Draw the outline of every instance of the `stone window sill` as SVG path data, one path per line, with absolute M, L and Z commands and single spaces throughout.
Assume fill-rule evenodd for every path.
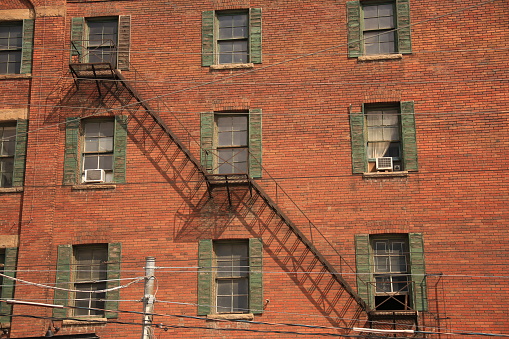
M 370 311 L 369 314 L 372 317 L 378 317 L 397 316 L 415 316 L 417 312 L 417 311 L 406 310 L 384 311 L 379 311 L 373 310 L 375 311 Z
M 387 60 L 402 59 L 403 55 L 401 54 L 384 54 L 380 55 L 367 55 L 358 57 L 358 61 L 361 62 L 370 61 Z
M 84 325 L 88 326 L 97 324 L 98 325 L 103 325 L 107 323 L 107 319 L 98 317 L 96 318 L 90 317 L 86 317 L 88 318 L 83 318 L 83 320 L 63 320 L 62 325 L 65 326 L 75 326 Z
M 210 320 L 253 320 L 255 316 L 251 313 L 246 313 L 244 314 L 211 314 L 207 315 L 207 319 Z
M 363 178 L 382 178 L 401 177 L 407 177 L 409 172 L 407 171 L 399 171 L 397 172 L 369 172 L 363 173 Z
M 0 80 L 9 79 L 28 79 L 32 77 L 31 73 L 26 73 L 24 74 L 0 74 Z
M 247 69 L 254 68 L 254 64 L 252 63 L 237 63 L 235 64 L 221 64 L 211 65 L 210 68 L 211 70 L 215 70 L 234 69 Z
M 5 188 L 0 188 L 0 193 L 12 193 L 23 192 L 24 187 L 9 187 Z
M 74 185 L 71 187 L 73 191 L 76 190 L 99 190 L 112 189 L 116 189 L 116 185 L 112 184 L 77 184 L 79 185 Z

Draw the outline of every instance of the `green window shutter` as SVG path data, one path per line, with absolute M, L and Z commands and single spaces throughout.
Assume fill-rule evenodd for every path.
M 130 44 L 131 22 L 131 15 L 120 15 L 118 21 L 118 34 L 117 57 L 117 65 L 118 69 L 123 70 L 129 70 L 130 62 Z
M 262 63 L 262 8 L 251 8 L 249 14 L 249 31 L 249 38 L 250 58 L 251 63 Z
M 258 178 L 262 177 L 262 170 L 263 172 L 262 163 L 262 109 L 250 109 L 249 114 L 249 175 L 253 178 Z
M 16 275 L 17 256 L 18 250 L 17 248 L 5 248 L 5 258 L 3 274 L 11 277 L 15 277 Z M 2 291 L 0 296 L 2 300 L 13 299 L 14 295 L 15 281 L 6 278 L 2 278 Z M 12 314 L 12 305 L 5 303 L 0 303 L 0 313 L 5 314 Z M 6 323 L 10 322 L 10 316 L 0 316 L 0 323 Z
M 212 298 L 213 276 L 212 272 L 213 244 L 212 239 L 204 239 L 199 241 L 198 258 L 199 256 L 198 283 L 198 306 L 197 315 L 206 315 L 211 313 Z
M 416 132 L 414 110 L 414 103 L 411 101 L 401 102 L 401 115 L 402 135 L 403 157 L 404 166 L 404 170 L 409 171 L 418 171 L 418 160 L 417 151 Z
M 13 187 L 18 187 L 23 186 L 24 182 L 24 178 L 26 158 L 27 137 L 28 125 L 28 120 L 24 119 L 18 119 L 16 127 L 16 141 L 14 161 L 13 182 Z
M 424 250 L 423 237 L 421 233 L 409 233 L 410 253 L 410 263 L 413 285 L 415 289 L 414 294 L 414 301 L 413 306 L 418 311 L 427 311 L 428 305 L 425 273 Z
M 370 249 L 369 234 L 356 234 L 355 237 L 356 267 L 357 275 L 357 290 L 360 297 L 372 308 L 374 304 L 374 300 L 373 289 L 369 282 L 371 281 Z
M 84 33 L 85 19 L 82 17 L 73 17 L 71 23 L 71 40 L 72 42 L 70 47 L 71 49 L 71 56 L 77 56 L 80 60 L 83 56 L 84 52 Z
M 249 304 L 250 312 L 254 314 L 263 314 L 263 273 L 262 275 L 263 267 L 263 246 L 262 239 L 258 238 L 249 238 L 249 266 L 250 270 L 249 275 Z
M 358 113 L 350 113 L 351 142 L 352 152 L 352 169 L 353 173 L 363 173 L 367 171 L 366 145 L 365 138 L 364 128 L 365 122 L 365 117 L 363 111 Z
M 72 245 L 59 245 L 58 248 L 57 269 L 56 278 L 56 287 L 70 289 L 71 273 L 72 249 Z M 69 292 L 62 290 L 55 290 L 54 295 L 54 304 L 68 306 L 69 304 Z M 62 318 L 66 317 L 67 313 L 67 309 L 59 309 L 55 308 L 53 311 L 53 317 Z
M 203 11 L 202 14 L 202 66 L 210 66 L 214 64 L 214 31 L 215 11 Z
M 115 118 L 115 129 L 114 144 L 114 148 L 113 181 L 116 183 L 125 183 L 126 175 L 126 151 L 128 138 L 127 137 L 127 127 L 128 117 L 124 115 L 116 115 Z
M 410 14 L 410 7 L 409 0 L 396 0 L 396 7 L 397 15 L 396 13 L 397 21 L 397 29 L 398 52 L 404 54 L 408 54 L 412 52 L 411 39 Z
M 108 283 L 107 281 L 106 288 L 108 289 L 120 286 L 120 281 L 121 263 L 121 243 L 109 243 L 108 246 L 108 256 L 107 277 Z M 105 309 L 110 310 L 118 310 L 118 301 L 120 298 L 120 290 L 117 290 L 106 292 Z M 118 313 L 116 312 L 105 312 L 105 318 L 118 318 Z
M 31 73 L 32 71 L 33 45 L 34 29 L 34 25 L 35 19 L 23 19 L 22 55 L 20 73 Z
M 77 180 L 77 176 L 79 160 L 78 158 L 79 156 L 78 144 L 79 136 L 80 118 L 72 117 L 74 118 L 66 118 L 66 138 L 65 143 L 64 164 L 63 185 L 69 185 L 76 184 Z
M 201 151 L 201 164 L 207 171 L 211 172 L 213 169 L 213 150 L 214 128 L 214 112 L 207 112 L 205 113 L 201 113 L 201 129 L 200 133 Z
M 362 41 L 361 18 L 361 7 L 359 1 L 348 1 L 346 4 L 347 8 L 348 34 L 348 57 L 358 57 L 362 55 Z

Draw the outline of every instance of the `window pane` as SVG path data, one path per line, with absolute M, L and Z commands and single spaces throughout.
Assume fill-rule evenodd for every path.
M 108 170 L 112 170 L 113 168 L 113 155 L 109 154 L 111 155 L 100 155 L 99 158 L 99 168 L 101 169 Z
M 375 272 L 390 272 L 389 269 L 389 262 L 388 257 L 375 257 Z
M 114 122 L 112 121 L 105 121 L 107 122 L 102 122 L 100 123 L 99 136 L 104 137 L 113 137 L 114 135 Z
M 232 291 L 232 287 L 231 280 L 218 280 L 217 283 L 217 293 L 219 296 L 230 295 L 231 295 Z
M 222 132 L 219 132 L 218 135 L 218 146 L 232 146 L 233 144 L 232 138 L 233 136 L 231 132 L 232 131 L 226 131 Z
M 83 166 L 84 170 L 91 169 L 98 169 L 99 167 L 99 156 L 97 155 L 85 155 L 84 158 L 84 162 Z
M 393 14 L 393 5 L 391 4 L 384 4 L 376 6 L 378 7 L 378 12 L 379 16 L 383 17 L 384 16 L 392 16 Z
M 233 299 L 233 312 L 235 313 L 239 313 L 246 312 L 248 308 L 248 297 L 246 296 L 234 296 Z
M 385 241 L 379 241 L 375 242 L 375 253 L 378 254 L 383 254 L 387 253 L 387 242 Z
M 379 127 L 368 127 L 368 141 L 382 141 L 384 140 L 383 135 L 383 128 Z
M 86 122 L 85 125 L 85 135 L 88 137 L 98 137 L 99 135 L 100 127 L 100 123 L 96 122 Z
M 231 296 L 218 296 L 217 299 L 217 312 L 220 313 L 230 312 L 232 311 L 231 304 Z
M 403 273 L 407 271 L 406 264 L 406 257 L 404 256 L 394 256 L 392 257 L 391 258 L 391 272 L 403 272 Z
M 105 138 L 100 138 L 99 141 L 98 151 L 101 152 L 109 152 L 113 151 L 113 137 L 103 137 Z
M 387 276 L 377 276 L 376 278 L 375 276 L 376 286 L 376 292 L 391 292 L 391 287 L 390 278 Z
M 247 295 L 248 293 L 248 280 L 246 279 L 238 279 L 234 281 L 233 282 L 232 286 L 233 290 L 233 294 L 238 295 Z
M 99 142 L 98 138 L 87 138 L 85 141 L 85 152 L 97 152 L 99 149 Z

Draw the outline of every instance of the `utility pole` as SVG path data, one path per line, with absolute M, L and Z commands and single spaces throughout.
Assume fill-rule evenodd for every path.
M 154 290 L 155 270 L 155 257 L 146 257 L 145 274 L 144 294 L 143 303 L 143 326 L 141 339 L 153 339 L 153 333 L 152 322 L 153 318 L 152 314 L 154 309 L 154 304 L 155 298 L 153 294 Z

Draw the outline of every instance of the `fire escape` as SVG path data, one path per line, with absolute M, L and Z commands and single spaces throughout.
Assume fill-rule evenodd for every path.
M 267 211 L 268 219 L 277 219 L 277 227 L 285 230 L 273 232 L 286 232 L 279 244 L 290 241 L 290 236 L 296 239 L 290 247 L 302 246 L 303 248 L 299 253 L 299 258 L 294 258 L 292 265 L 299 265 L 304 267 L 303 271 L 312 271 L 318 274 L 313 283 L 318 284 L 325 281 L 323 276 L 328 276 L 327 288 L 334 284 L 347 293 L 348 297 L 353 300 L 359 318 L 363 312 L 368 319 L 376 321 L 376 313 L 359 295 L 352 287 L 353 280 L 347 281 L 343 275 L 343 269 L 337 270 L 333 264 L 319 250 L 305 233 L 300 229 L 259 184 L 247 174 L 219 174 L 209 173 L 193 155 L 185 145 L 174 133 L 160 116 L 157 110 L 153 109 L 148 101 L 143 100 L 141 96 L 133 86 L 133 82 L 125 78 L 123 74 L 109 62 L 87 62 L 85 56 L 77 55 L 69 64 L 70 71 L 73 76 L 75 85 L 78 91 L 83 82 L 94 82 L 100 97 L 111 93 L 124 105 L 128 101 L 122 102 L 118 93 L 122 92 L 132 98 L 137 104 L 169 138 L 178 150 L 185 158 L 194 173 L 199 176 L 206 185 L 209 197 L 213 198 L 213 191 L 224 190 L 230 205 L 232 204 L 232 192 L 239 187 L 248 190 L 250 198 L 245 207 L 252 209 L 257 205 L 259 210 Z M 407 314 L 411 319 L 413 323 L 410 327 L 417 328 L 417 312 L 410 310 Z M 322 300 L 328 291 L 308 289 L 320 295 L 314 300 Z M 331 308 L 338 304 L 331 304 Z M 370 326 L 377 327 L 370 322 Z

